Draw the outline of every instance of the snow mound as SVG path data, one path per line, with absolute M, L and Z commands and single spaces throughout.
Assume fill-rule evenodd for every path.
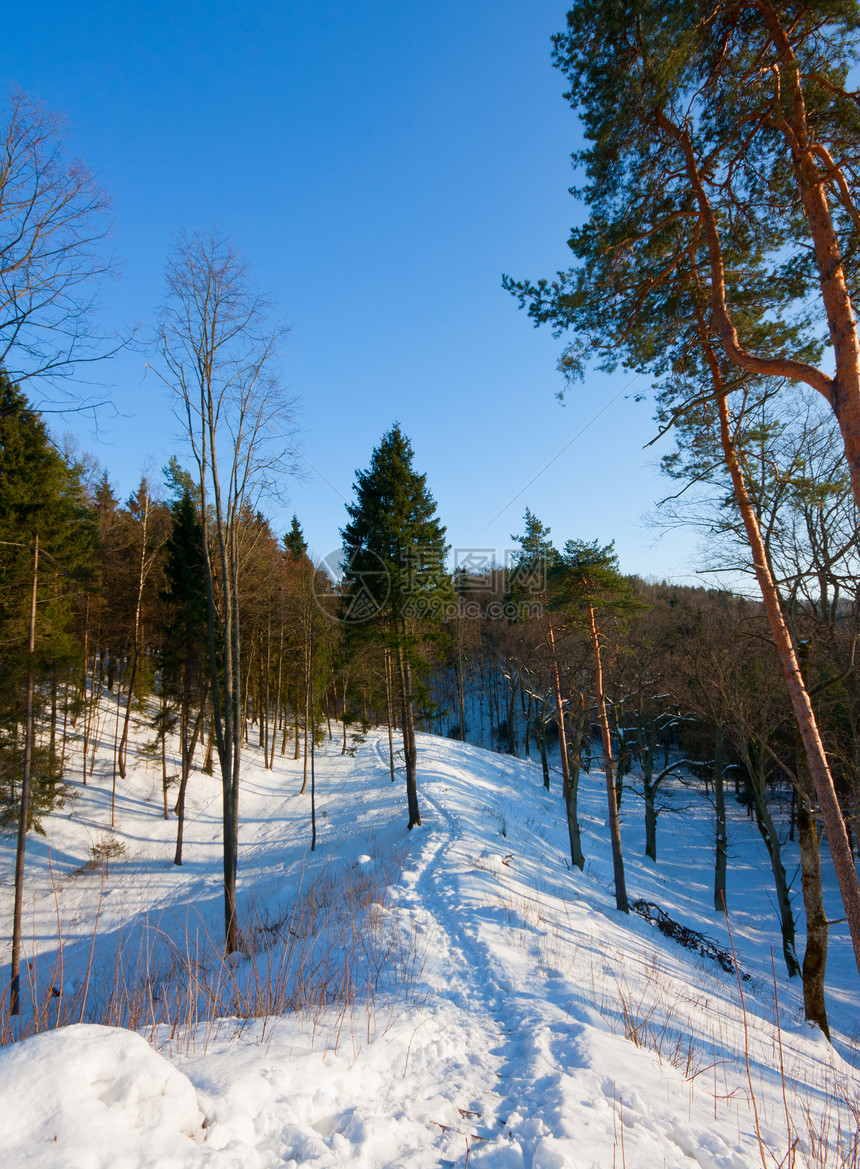
M 153 1050 L 141 1036 L 126 1030 L 94 1025 L 76 1025 L 40 1034 L 0 1050 L 0 1106 L 4 1120 L 0 1130 L 0 1164 L 40 1169 L 185 1169 L 202 1164 L 202 1149 L 195 1142 L 203 1137 L 203 1118 L 193 1086 L 184 1074 Z

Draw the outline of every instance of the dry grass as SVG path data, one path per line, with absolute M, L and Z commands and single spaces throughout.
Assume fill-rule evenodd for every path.
M 52 1028 L 83 1021 L 123 1027 L 198 1049 L 206 1044 L 228 1018 L 239 1029 L 253 1019 L 300 1015 L 315 1025 L 323 1013 L 334 1012 L 341 1024 L 358 1009 L 370 1035 L 378 1007 L 390 1011 L 394 1002 L 408 1002 L 425 960 L 414 931 L 389 907 L 387 889 L 393 866 L 377 865 L 367 868 L 330 868 L 312 878 L 306 877 L 278 910 L 260 909 L 253 903 L 244 910 L 239 953 L 225 957 L 220 939 L 213 937 L 202 918 L 189 908 L 183 928 L 169 930 L 151 920 L 130 935 L 118 935 L 112 948 L 113 959 L 94 962 L 99 940 L 97 915 L 93 927 L 87 967 L 72 994 L 65 990 L 64 938 L 59 928 L 51 969 L 41 969 L 35 947 L 24 976 L 25 1009 L 16 1020 L 8 1015 L 8 992 L 0 1000 L 0 1045 Z

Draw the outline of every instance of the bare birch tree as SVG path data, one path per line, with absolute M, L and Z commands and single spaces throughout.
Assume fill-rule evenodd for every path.
M 158 373 L 177 397 L 177 414 L 185 428 L 196 465 L 201 513 L 208 616 L 208 651 L 215 738 L 222 780 L 225 933 L 227 954 L 239 949 L 236 897 L 239 789 L 243 710 L 239 597 L 240 531 L 243 514 L 254 508 L 261 494 L 275 489 L 282 474 L 290 468 L 278 439 L 291 417 L 277 379 L 277 359 L 287 326 L 271 317 L 271 301 L 255 287 L 247 264 L 230 241 L 213 230 L 180 237 L 165 270 L 169 297 L 159 316 L 158 343 L 161 361 Z
M 109 228 L 107 197 L 90 170 L 68 155 L 63 145 L 63 120 L 13 88 L 0 115 L 0 364 L 15 382 L 38 376 L 43 383 L 70 373 L 76 362 L 97 360 L 120 346 L 99 336 L 95 321 L 97 284 L 114 266 L 104 246 Z

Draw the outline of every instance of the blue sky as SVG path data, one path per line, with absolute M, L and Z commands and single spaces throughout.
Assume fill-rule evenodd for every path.
M 70 147 L 96 172 L 113 199 L 114 247 L 122 263 L 122 279 L 104 290 L 106 318 L 112 326 L 139 320 L 143 336 L 163 295 L 163 267 L 176 232 L 216 226 L 235 241 L 291 325 L 283 366 L 283 384 L 299 401 L 299 442 L 309 473 L 290 487 L 288 506 L 269 509 L 277 527 L 284 530 L 294 509 L 316 555 L 336 548 L 356 468 L 367 466 L 373 448 L 395 420 L 409 436 L 455 547 L 506 549 L 527 505 L 552 528 L 553 538 L 614 539 L 624 571 L 692 580 L 695 536 L 674 533 L 659 542 L 640 518 L 667 489 L 644 445 L 654 435 L 650 404 L 631 400 L 628 374 L 590 376 L 561 406 L 554 397 L 563 384 L 554 366 L 563 343 L 533 326 L 501 287 L 501 273 L 536 278 L 567 265 L 567 231 L 582 213 L 567 192 L 573 180 L 569 155 L 579 145 L 576 119 L 562 98 L 563 78 L 550 66 L 550 36 L 564 24 L 565 5 L 541 0 L 431 0 L 427 2 L 290 0 L 264 5 L 201 0 L 70 4 L 47 0 L 37 6 L 15 6 L 4 15 L 4 78 L 68 119 Z M 98 373 L 118 412 L 102 414 L 97 435 L 80 418 L 67 420 L 125 497 L 146 469 L 158 471 L 183 444 L 166 392 L 146 369 L 147 353 L 141 348 L 109 363 Z

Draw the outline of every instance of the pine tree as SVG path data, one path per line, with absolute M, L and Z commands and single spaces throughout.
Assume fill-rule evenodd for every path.
M 77 468 L 67 465 L 50 442 L 44 423 L 15 384 L 0 370 L 0 632 L 0 772 L 4 827 L 17 823 L 17 840 L 9 1012 L 18 1014 L 20 990 L 19 974 L 26 839 L 30 826 L 38 828 L 37 813 L 50 811 L 61 795 L 53 731 L 46 751 L 38 746 L 36 731 L 46 692 L 52 696 L 52 713 L 55 709 L 57 668 L 74 660 L 69 601 L 76 574 L 82 575 L 91 546 L 92 531 Z
M 524 514 L 525 531 L 521 536 L 511 535 L 521 546 L 512 582 L 514 595 L 525 594 L 540 598 L 544 607 L 541 622 L 545 642 L 549 652 L 556 725 L 558 731 L 562 777 L 562 790 L 568 824 L 570 850 L 572 863 L 581 870 L 585 863 L 577 814 L 578 776 L 571 776 L 565 715 L 565 700 L 562 691 L 556 632 L 553 621 L 553 609 L 557 608 L 557 599 L 550 591 L 550 581 L 557 582 L 560 555 L 550 540 L 550 530 L 527 508 Z
M 57 672 L 77 659 L 77 647 L 73 626 L 74 607 L 88 575 L 94 535 L 92 516 L 81 487 L 79 468 L 65 462 L 52 444 L 40 415 L 31 409 L 24 394 L 0 370 L 0 797 L 3 803 L 2 820 L 7 825 L 18 820 L 19 797 L 18 780 L 25 746 L 22 735 L 27 678 L 32 669 L 35 673 L 35 717 L 38 721 L 44 700 L 50 695 Z M 49 811 L 60 795 L 58 763 L 50 746 L 43 751 L 34 741 L 33 785 L 27 826 L 38 826 L 38 814 Z M 39 573 L 38 616 L 33 656 L 27 650 L 34 561 L 33 544 L 38 535 L 42 565 Z
M 289 531 L 284 537 L 285 552 L 295 559 L 299 559 L 307 552 L 307 544 L 304 538 L 302 529 L 295 513 L 292 517 L 291 527 Z
M 860 971 L 860 885 L 821 735 L 766 561 L 733 438 L 727 396 L 747 374 L 809 385 L 827 401 L 838 422 L 856 505 L 860 508 L 860 334 L 851 300 L 857 280 L 856 236 L 860 213 L 854 199 L 851 169 L 859 143 L 856 96 L 847 88 L 860 43 L 856 0 L 794 5 L 785 0 L 744 0 L 730 5 L 704 0 L 619 4 L 612 0 L 577 0 L 568 14 L 566 32 L 555 36 L 555 62 L 571 83 L 566 98 L 581 111 L 587 146 L 574 156 L 585 178 L 577 193 L 590 205 L 590 220 L 572 230 L 568 243 L 579 264 L 551 282 L 504 282 L 535 319 L 576 334 L 561 363 L 567 373 L 580 374 L 589 356 L 610 369 L 620 360 L 711 397 L 718 408 L 722 444 L 759 578 L 823 819 Z M 829 339 L 834 372 L 821 364 L 824 336 Z M 706 374 L 697 386 L 691 367 Z
M 452 595 L 450 580 L 445 568 L 445 529 L 436 516 L 436 504 L 426 485 L 426 477 L 414 471 L 412 445 L 396 423 L 374 450 L 368 470 L 356 472 L 355 503 L 346 505 L 351 520 L 341 532 L 345 555 L 343 620 L 353 641 L 381 643 L 393 663 L 402 721 L 409 829 L 421 823 L 417 794 L 415 722 L 415 668 L 421 664 L 421 619 L 441 620 Z
M 601 547 L 596 543 L 568 540 L 559 564 L 553 573 L 554 584 L 563 593 L 565 606 L 584 624 L 591 641 L 595 672 L 594 685 L 603 751 L 613 863 L 616 905 L 624 913 L 629 911 L 626 889 L 614 773 L 614 764 L 604 688 L 602 651 L 603 631 L 608 620 L 635 607 L 630 582 L 620 574 L 613 544 Z

